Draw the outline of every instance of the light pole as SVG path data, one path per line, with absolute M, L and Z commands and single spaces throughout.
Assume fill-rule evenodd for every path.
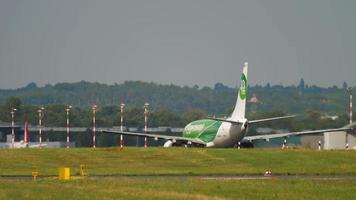
M 96 113 L 97 105 L 94 104 L 92 107 L 93 115 L 93 148 L 97 147 L 96 146 Z
M 125 104 L 121 103 L 120 108 L 120 123 L 121 121 L 120 125 L 121 123 L 120 127 L 120 131 L 123 132 L 123 128 L 124 112 L 124 108 Z M 120 138 L 120 147 L 123 148 L 123 136 L 121 133 Z
M 149 104 L 147 101 L 144 105 L 144 133 L 147 134 L 147 126 L 148 114 L 148 110 Z M 145 137 L 144 140 L 144 147 L 147 148 L 147 137 Z
M 16 108 L 12 108 L 10 112 L 11 114 L 12 124 L 11 122 L 12 130 L 12 148 L 14 148 L 15 136 L 14 127 L 15 113 L 17 110 Z
M 347 91 L 349 95 L 349 124 L 351 125 L 353 121 L 352 118 L 353 112 L 352 114 L 353 110 L 352 97 L 352 93 L 351 88 L 348 88 Z M 346 130 L 346 143 L 345 141 L 346 145 L 345 147 L 347 150 L 349 145 L 348 142 L 348 133 Z
M 39 124 L 39 145 L 41 149 L 42 147 L 42 119 L 43 115 L 44 107 L 40 107 L 37 112 L 38 112 Z
M 352 100 L 353 96 L 352 98 L 352 93 L 351 88 L 348 88 L 347 91 L 349 94 L 349 122 L 351 125 L 353 121 L 352 119 L 353 115 L 352 117 L 353 113 L 352 113 L 353 111 L 353 105 Z
M 73 106 L 69 106 L 64 110 L 66 111 L 67 121 L 66 120 L 67 124 L 66 122 L 67 126 L 67 137 L 66 135 L 67 139 L 66 137 L 67 142 L 67 146 L 65 147 L 69 148 L 69 142 L 70 126 L 70 120 L 69 122 L 70 118 L 69 120 L 70 115 L 70 111 L 72 107 Z

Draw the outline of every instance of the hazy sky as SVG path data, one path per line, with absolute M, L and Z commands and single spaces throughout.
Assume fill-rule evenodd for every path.
M 244 1 L 230 0 L 129 0 L 125 1 L 109 0 L 0 0 L 0 88 L 15 88 L 24 86 L 31 82 L 35 82 L 41 86 L 49 83 L 86 81 L 96 81 L 102 83 L 121 83 L 127 80 L 141 80 L 167 84 L 212 86 L 218 81 L 230 86 L 237 86 L 243 62 L 249 61 L 249 84 L 297 84 L 302 76 L 307 84 L 316 84 L 322 86 L 340 85 L 345 81 L 356 87 L 356 1 L 352 0 L 248 0 Z

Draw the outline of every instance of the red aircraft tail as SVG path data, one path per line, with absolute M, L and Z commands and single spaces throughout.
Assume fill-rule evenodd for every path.
M 25 138 L 24 136 L 26 147 L 29 143 L 29 130 L 28 123 L 29 122 L 25 121 Z

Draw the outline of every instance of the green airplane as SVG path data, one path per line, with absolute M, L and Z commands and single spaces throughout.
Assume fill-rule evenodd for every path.
M 181 146 L 193 146 L 216 147 L 232 147 L 240 142 L 256 140 L 261 139 L 268 140 L 272 138 L 283 137 L 287 137 L 293 135 L 312 134 L 328 132 L 352 130 L 350 128 L 328 129 L 322 130 L 306 131 L 274 134 L 251 136 L 246 136 L 248 126 L 251 124 L 275 120 L 278 120 L 295 117 L 294 115 L 270 118 L 248 121 L 245 116 L 247 89 L 248 88 L 247 81 L 248 64 L 246 61 L 243 67 L 242 74 L 235 107 L 229 118 L 208 118 L 194 121 L 185 126 L 182 136 L 175 136 L 132 132 L 118 131 L 102 130 L 103 133 L 111 133 L 134 136 L 165 140 L 164 147 Z

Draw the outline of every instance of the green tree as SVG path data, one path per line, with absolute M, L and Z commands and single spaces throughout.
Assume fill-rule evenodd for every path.
M 151 113 L 150 117 L 149 118 L 149 126 L 155 127 L 160 126 L 165 126 L 178 127 L 183 126 L 182 121 L 182 120 L 180 117 L 180 116 L 173 112 L 166 109 L 160 109 Z
M 20 109 L 22 104 L 21 100 L 20 99 L 20 98 L 12 96 L 13 97 L 9 97 L 5 102 L 5 106 L 9 111 L 13 108 Z
M 191 110 L 183 114 L 183 116 L 182 120 L 184 124 L 187 124 L 193 121 L 197 120 L 202 119 L 207 116 L 207 113 L 205 111 L 198 109 L 195 109 Z
M 17 121 L 16 119 L 17 119 L 21 118 L 22 110 L 22 103 L 20 99 L 20 98 L 12 96 L 8 98 L 7 98 L 3 106 L 2 107 L 1 112 L 2 110 L 2 116 L 1 120 L 9 122 L 11 121 L 11 116 L 10 112 L 12 109 L 16 109 L 17 110 L 15 115 L 15 121 Z

